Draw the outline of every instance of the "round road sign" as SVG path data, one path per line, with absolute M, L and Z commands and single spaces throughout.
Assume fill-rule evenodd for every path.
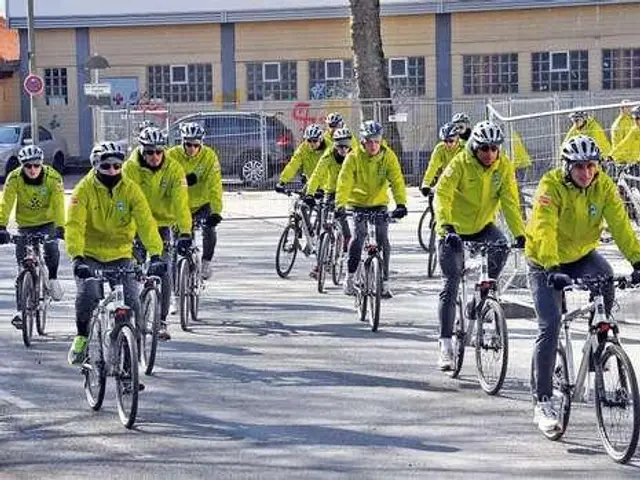
M 34 96 L 42 94 L 44 89 L 44 83 L 43 78 L 35 74 L 30 74 L 25 78 L 23 86 L 27 94 Z

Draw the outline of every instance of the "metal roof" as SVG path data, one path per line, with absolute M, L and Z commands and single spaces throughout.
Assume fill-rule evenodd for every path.
M 177 3 L 173 0 L 152 0 L 132 2 L 128 0 L 112 0 L 108 2 L 88 2 L 84 0 L 58 0 L 54 2 L 37 2 L 35 28 L 103 27 L 247 22 L 289 20 L 306 20 L 336 18 L 347 18 L 349 14 L 348 0 L 323 0 L 319 8 L 317 0 L 281 0 L 277 2 L 266 0 L 235 0 L 231 2 L 220 0 L 205 2 L 198 0 L 183 0 Z M 484 11 L 581 6 L 616 5 L 640 3 L 639 0 L 450 0 L 381 0 L 381 14 L 387 16 Z M 25 0 L 7 0 L 7 14 L 10 28 L 26 28 Z

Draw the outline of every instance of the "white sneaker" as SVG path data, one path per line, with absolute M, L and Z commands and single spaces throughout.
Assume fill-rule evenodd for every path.
M 172 316 L 173 315 L 177 314 L 177 301 L 175 296 L 173 295 L 171 295 L 170 301 L 169 312 Z
M 382 284 L 382 288 L 381 297 L 385 299 L 389 299 L 393 297 L 393 295 L 390 289 L 388 280 L 383 280 Z
M 202 260 L 201 269 L 201 275 L 204 280 L 210 279 L 212 271 L 211 261 L 209 260 Z
M 55 301 L 60 301 L 64 296 L 64 291 L 58 279 L 50 279 L 49 281 L 48 288 L 52 298 Z
M 348 273 L 344 281 L 343 286 L 343 293 L 346 295 L 353 296 L 355 295 L 354 278 L 354 274 L 352 273 Z
M 552 401 L 547 400 L 545 401 L 538 401 L 534 409 L 534 423 L 537 423 L 539 429 L 544 432 L 549 432 L 559 428 L 559 419 L 558 414 Z
M 441 338 L 439 341 L 439 346 L 440 354 L 439 358 L 438 365 L 441 371 L 448 371 L 454 369 L 454 364 L 453 347 L 451 338 Z

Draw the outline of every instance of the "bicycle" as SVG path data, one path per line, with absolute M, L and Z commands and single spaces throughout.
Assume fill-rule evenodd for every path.
M 379 327 L 383 277 L 382 271 L 383 265 L 382 249 L 377 244 L 377 219 L 383 219 L 388 222 L 396 222 L 386 211 L 374 212 L 352 212 L 352 216 L 358 221 L 367 221 L 367 231 L 363 248 L 363 254 L 354 276 L 355 306 L 359 321 L 368 321 L 372 332 L 377 331 Z
M 336 286 L 340 285 L 344 274 L 344 236 L 340 222 L 336 220 L 333 206 L 321 205 L 322 228 L 318 242 L 318 268 L 317 285 L 319 294 L 325 292 L 325 285 L 327 274 L 331 271 L 331 277 L 333 282 Z
M 174 272 L 174 284 L 175 294 L 178 299 L 178 309 L 180 320 L 181 329 L 188 332 L 190 323 L 198 320 L 200 296 L 204 288 L 205 283 L 202 277 L 202 261 L 200 251 L 195 240 L 196 236 L 196 231 L 202 228 L 203 221 L 198 219 L 194 219 L 193 230 L 193 237 L 194 241 L 185 255 L 178 254 Z
M 497 280 L 489 277 L 489 252 L 498 249 L 511 249 L 506 242 L 464 242 L 464 260 L 460 287 L 456 302 L 457 310 L 452 339 L 454 360 L 454 367 L 449 375 L 453 378 L 457 378 L 463 365 L 465 346 L 473 346 L 475 351 L 476 369 L 478 380 L 483 391 L 489 395 L 496 395 L 503 385 L 507 370 L 509 350 L 507 325 L 504 312 L 500 303 Z M 466 277 L 473 272 L 477 271 L 479 267 L 469 267 L 469 260 L 480 255 L 480 276 L 474 286 L 473 301 L 469 312 L 467 306 Z
M 12 243 L 17 243 L 21 239 L 25 239 L 25 255 L 16 281 L 17 289 L 17 303 L 21 318 L 21 327 L 23 343 L 26 347 L 30 346 L 32 341 L 34 321 L 38 335 L 43 336 L 45 335 L 48 308 L 51 302 L 51 296 L 47 285 L 48 273 L 43 253 L 45 242 L 53 238 L 46 234 L 38 233 L 31 233 L 24 235 L 16 235 L 11 237 Z
M 309 208 L 302 199 L 304 194 L 300 191 L 286 190 L 283 192 L 290 197 L 293 193 L 298 197 L 291 201 L 288 221 L 279 239 L 277 247 L 275 262 L 276 271 L 279 277 L 283 278 L 287 278 L 293 268 L 299 250 L 307 257 L 313 253 L 315 247 L 314 240 L 316 238 L 313 233 L 317 227 L 311 223 L 311 213 L 305 213 Z M 305 239 L 305 246 L 302 248 L 301 241 L 303 234 Z M 319 215 L 316 215 L 315 223 L 319 221 Z
M 640 191 L 638 187 L 640 184 L 640 177 L 632 174 L 631 170 L 638 167 L 635 165 L 626 165 L 614 164 L 608 163 L 605 168 L 612 172 L 612 176 L 615 180 L 621 196 L 625 204 L 629 218 L 634 221 L 640 227 Z
M 161 318 L 161 278 L 156 276 L 149 276 L 144 273 L 141 266 L 136 266 L 136 276 L 142 288 L 139 296 L 141 317 L 138 347 L 139 345 L 139 359 L 145 375 L 151 375 L 155 364 Z
M 418 225 L 418 240 L 420 245 L 428 254 L 428 264 L 427 273 L 429 278 L 433 278 L 438 264 L 438 257 L 436 241 L 436 224 L 433 206 L 434 194 L 429 192 L 427 206 L 421 216 Z
M 570 417 L 572 402 L 586 401 L 590 389 L 589 373 L 594 372 L 595 407 L 599 434 L 608 455 L 617 463 L 627 463 L 636 450 L 640 428 L 640 397 L 636 376 L 631 362 L 619 340 L 619 328 L 612 316 L 606 314 L 602 289 L 606 283 L 613 282 L 617 288 L 624 289 L 631 285 L 631 279 L 627 277 L 585 277 L 575 280 L 572 286 L 566 287 L 562 292 L 562 327 L 557 349 L 553 377 L 553 401 L 559 405 L 559 415 L 558 428 L 543 434 L 550 440 L 559 440 L 566 431 Z M 570 330 L 571 322 L 577 317 L 588 317 L 588 333 L 582 350 L 583 356 L 576 376 L 574 361 L 574 354 Z M 566 292 L 574 289 L 588 291 L 590 296 L 588 303 L 569 312 L 566 306 Z M 613 438 L 622 433 L 623 428 L 613 423 L 620 418 L 631 415 L 631 432 L 625 440 Z M 532 360 L 530 377 L 534 406 L 537 401 L 536 395 L 535 354 Z M 613 374 L 613 383 L 605 382 L 605 374 Z M 612 409 L 610 415 L 606 415 L 605 409 Z
M 115 268 L 95 272 L 93 276 L 85 281 L 95 283 L 100 290 L 102 298 L 92 315 L 85 359 L 80 370 L 84 377 L 84 389 L 89 406 L 95 411 L 99 411 L 103 403 L 106 386 L 106 376 L 115 377 L 116 389 L 116 399 L 120 422 L 128 429 L 132 428 L 137 415 L 138 405 L 138 394 L 140 387 L 138 372 L 137 332 L 134 313 L 124 302 L 123 277 L 129 274 L 135 273 L 135 269 Z M 110 283 L 111 291 L 104 296 L 104 282 Z

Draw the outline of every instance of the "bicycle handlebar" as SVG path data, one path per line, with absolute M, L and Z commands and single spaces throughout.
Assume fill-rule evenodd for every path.
M 21 239 L 26 239 L 28 244 L 39 243 L 45 243 L 50 240 L 54 240 L 57 238 L 55 235 L 51 235 L 46 233 L 29 233 L 25 234 L 10 235 L 12 236 L 10 238 L 12 243 L 17 243 Z
M 599 291 L 606 283 L 613 283 L 616 288 L 622 289 L 633 288 L 631 289 L 640 288 L 640 284 L 633 284 L 631 276 L 621 276 L 599 275 L 597 276 L 585 276 L 580 278 L 574 279 L 572 284 L 563 288 L 564 291 L 576 290 L 591 291 Z

